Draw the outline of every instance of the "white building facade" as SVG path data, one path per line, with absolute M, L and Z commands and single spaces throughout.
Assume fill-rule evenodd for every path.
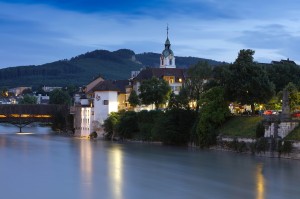
M 75 105 L 72 107 L 71 114 L 74 114 L 74 135 L 78 137 L 89 137 L 92 132 L 96 132 L 98 135 L 102 133 L 102 126 L 104 122 L 108 117 L 111 112 L 118 112 L 118 88 L 110 81 L 101 80 L 103 81 L 100 81 L 92 87 L 90 87 L 88 93 L 78 93 L 74 95 L 75 101 Z M 81 95 L 80 104 L 78 98 L 78 97 Z
M 108 117 L 111 112 L 118 112 L 118 92 L 116 91 L 95 91 L 94 94 L 95 95 L 94 100 L 94 118 L 92 118 L 96 121 L 98 121 L 101 123 L 103 123 L 106 118 Z

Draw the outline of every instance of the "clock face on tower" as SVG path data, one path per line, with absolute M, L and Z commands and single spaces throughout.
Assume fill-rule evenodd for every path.
M 101 98 L 97 93 L 96 98 L 96 99 L 98 102 Z

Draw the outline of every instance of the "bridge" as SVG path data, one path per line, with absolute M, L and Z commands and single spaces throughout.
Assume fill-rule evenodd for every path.
M 36 122 L 40 122 L 47 123 L 53 122 L 57 116 L 62 116 L 65 118 L 68 113 L 68 111 L 67 106 L 63 105 L 43 105 L 37 104 L 33 105 L 7 104 L 3 104 L 5 105 L 0 105 L 0 123 L 9 123 L 19 127 L 20 131 L 21 132 L 22 132 L 22 128 L 29 124 Z

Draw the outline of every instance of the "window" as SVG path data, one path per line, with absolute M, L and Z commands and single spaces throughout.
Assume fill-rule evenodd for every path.
M 108 105 L 109 104 L 109 100 L 103 100 L 103 105 Z
M 174 83 L 175 77 L 173 76 L 165 76 L 162 78 L 170 84 Z

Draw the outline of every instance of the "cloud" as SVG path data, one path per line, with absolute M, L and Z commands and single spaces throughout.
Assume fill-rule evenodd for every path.
M 295 12 L 300 6 L 293 1 L 287 5 L 276 0 L 271 4 L 256 0 L 249 2 L 229 0 L 223 1 L 207 0 L 167 1 L 157 0 L 153 3 L 144 4 L 139 1 L 133 1 L 133 7 L 119 4 L 112 10 L 109 3 L 102 8 L 96 9 L 97 3 L 94 10 L 88 10 L 89 8 L 80 9 L 78 5 L 83 6 L 82 1 L 76 1 L 74 5 L 60 4 L 55 0 L 51 0 L 49 5 L 30 3 L 32 4 L 0 3 L 0 42 L 2 47 L 0 57 L 0 67 L 19 65 L 40 64 L 72 57 L 96 49 L 116 50 L 122 48 L 130 48 L 137 53 L 148 52 L 162 52 L 166 35 L 166 25 L 169 24 L 170 29 L 169 36 L 175 56 L 194 56 L 229 62 L 234 62 L 240 49 L 251 48 L 256 51 L 255 60 L 267 62 L 288 57 L 295 60 L 300 60 L 298 44 L 300 35 L 299 26 L 300 16 Z M 273 12 L 281 10 L 280 14 Z

